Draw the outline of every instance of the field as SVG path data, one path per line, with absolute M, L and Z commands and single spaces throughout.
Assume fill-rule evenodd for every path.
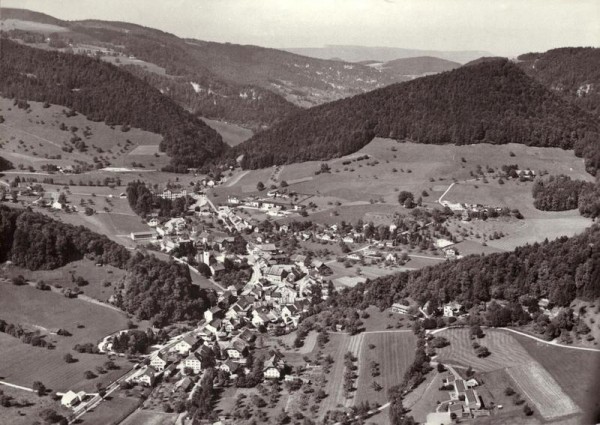
M 269 187 L 287 181 L 289 189 L 305 196 L 303 204 L 314 203 L 318 207 L 304 219 L 328 225 L 342 221 L 355 223 L 359 218 L 376 223 L 390 223 L 395 213 L 403 215 L 410 212 L 397 204 L 397 191 L 406 190 L 423 197 L 424 206 L 440 207 L 438 200 L 453 182 L 457 182 L 443 199 L 450 202 L 469 202 L 520 210 L 525 220 L 502 218 L 484 221 L 476 220 L 466 223 L 456 219 L 450 220 L 449 227 L 454 234 L 465 233 L 467 243 L 460 247 L 460 254 L 487 253 L 510 250 L 519 245 L 578 233 L 590 225 L 591 221 L 580 216 L 576 210 L 563 212 L 542 212 L 534 208 L 531 193 L 532 183 L 507 180 L 502 184 L 493 176 L 477 180 L 472 176 L 480 165 L 486 172 L 489 166 L 496 172 L 504 165 L 512 164 L 538 171 L 548 170 L 553 174 L 565 174 L 578 179 L 591 180 L 592 176 L 585 172 L 583 160 L 574 156 L 573 152 L 554 148 L 535 148 L 517 144 L 497 145 L 484 144 L 464 146 L 446 146 L 428 145 L 426 149 L 419 144 L 376 138 L 357 153 L 327 162 L 332 172 L 315 174 L 320 169 L 321 161 L 315 161 L 257 170 L 236 171 L 228 184 L 216 190 L 221 198 L 231 195 L 245 196 L 257 193 L 256 186 L 259 181 Z M 505 236 L 497 241 L 489 238 L 495 232 L 502 232 Z M 291 220 L 304 220 L 296 216 L 276 220 L 281 223 Z M 362 155 L 369 155 L 369 159 L 355 160 Z
M 571 385 L 567 385 L 553 376 L 551 369 L 562 369 L 563 365 L 544 363 L 541 356 L 532 356 L 529 349 L 525 348 L 520 342 L 528 338 L 514 336 L 506 332 L 489 329 L 485 330 L 486 336 L 478 341 L 481 345 L 487 346 L 492 355 L 485 358 L 479 358 L 475 356 L 468 329 L 450 329 L 437 334 L 448 338 L 450 346 L 438 350 L 439 355 L 436 360 L 449 365 L 465 367 L 470 366 L 477 372 L 483 373 L 484 390 L 492 391 L 497 393 L 504 389 L 494 387 L 493 381 L 498 381 L 503 386 L 510 382 L 515 390 L 524 397 L 540 416 L 544 420 L 553 420 L 560 417 L 571 417 L 582 412 L 579 405 L 581 398 L 571 391 Z M 564 363 L 568 357 L 572 355 L 575 351 L 564 348 L 546 346 L 555 355 L 560 355 Z M 488 383 L 486 377 L 493 373 L 505 373 L 507 377 L 501 378 L 495 375 Z M 506 403 L 490 393 L 488 395 L 497 404 Z M 582 380 L 578 380 L 576 385 L 580 387 L 586 387 Z M 582 370 L 582 366 L 579 362 L 576 367 Z M 482 393 L 486 404 L 486 394 Z
M 121 131 L 121 126 L 111 127 L 103 123 L 91 121 L 81 114 L 68 118 L 63 112 L 64 107 L 53 105 L 44 109 L 42 103 L 29 101 L 30 112 L 17 108 L 10 99 L 0 98 L 0 113 L 6 121 L 0 125 L 3 155 L 17 166 L 21 164 L 26 167 L 33 166 L 38 172 L 43 164 L 53 164 L 58 166 L 75 165 L 75 161 L 81 161 L 93 165 L 95 158 L 119 167 L 131 167 L 134 162 L 150 169 L 159 169 L 168 163 L 168 156 L 156 154 L 156 149 L 148 146 L 157 146 L 162 139 L 160 135 L 134 128 L 126 132 Z M 83 150 L 75 149 L 69 153 L 63 151 L 63 146 L 73 146 L 70 140 L 76 134 L 88 147 Z M 69 129 L 60 130 L 61 123 Z M 141 150 L 134 152 L 138 146 L 144 146 Z M 83 134 L 86 127 L 90 129 L 87 134 Z
M 39 419 L 39 412 L 47 408 L 55 409 L 60 414 L 67 415 L 68 411 L 62 408 L 48 396 L 44 397 L 40 397 L 36 394 L 2 385 L 0 385 L 0 390 L 5 395 L 10 397 L 20 405 L 8 408 L 0 407 L 0 424 L 21 425 L 30 425 Z
M 465 367 L 471 366 L 475 370 L 479 372 L 484 372 L 531 363 L 532 359 L 524 348 L 508 333 L 491 330 L 486 330 L 486 336 L 478 342 L 488 348 L 491 353 L 487 358 L 478 358 L 474 350 L 471 346 L 472 342 L 469 336 L 469 329 L 464 328 L 443 331 L 438 334 L 445 337 L 450 341 L 450 345 L 438 350 L 438 357 L 435 359 L 445 364 L 455 365 Z
M 323 352 L 326 357 L 329 353 L 335 360 L 327 377 L 327 383 L 324 390 L 328 396 L 321 403 L 319 414 L 321 418 L 330 410 L 336 410 L 344 406 L 345 402 L 342 392 L 342 384 L 344 381 L 344 354 L 348 351 L 351 338 L 348 334 L 331 334 L 329 342 Z
M 572 397 L 585 413 L 582 423 L 588 423 L 598 419 L 600 412 L 600 400 L 597 396 L 600 392 L 600 353 L 589 352 L 551 346 L 520 335 L 514 336 L 533 358 L 547 370 L 567 393 Z
M 416 346 L 416 339 L 411 330 L 403 331 L 385 331 L 370 333 L 363 333 L 364 337 L 359 348 L 359 377 L 357 383 L 357 392 L 354 405 L 366 401 L 383 404 L 387 403 L 387 391 L 393 386 L 401 383 L 405 372 L 413 360 Z M 370 371 L 371 361 L 379 364 L 380 375 L 373 378 Z M 379 391 L 375 391 L 372 387 L 373 382 L 377 382 L 383 388 Z M 375 347 L 373 349 L 369 348 L 372 343 Z
M 141 410 L 138 410 L 121 423 L 121 425 L 173 425 L 177 418 L 178 414 Z
M 128 417 L 131 413 L 134 420 L 136 415 L 135 411 L 141 403 L 139 397 L 135 396 L 128 396 L 121 390 L 113 392 L 107 399 L 92 410 L 86 413 L 80 420 L 82 424 L 91 425 L 115 425 L 123 423 L 123 419 Z
M 42 334 L 47 335 L 46 339 L 53 342 L 57 348 L 52 350 L 28 345 L 6 334 L 0 334 L 0 375 L 5 381 L 30 388 L 34 381 L 38 380 L 54 391 L 64 391 L 69 389 L 95 392 L 96 382 L 111 382 L 126 371 L 127 363 L 122 360 L 116 360 L 121 369 L 102 374 L 98 378 L 86 380 L 82 374 L 87 370 L 95 371 L 95 366 L 101 366 L 107 360 L 107 356 L 75 353 L 71 348 L 78 343 L 97 343 L 101 338 L 118 330 L 127 329 L 127 317 L 109 308 L 76 299 L 68 299 L 58 294 L 45 291 L 40 291 L 28 286 L 19 287 L 6 283 L 0 283 L 0 311 L 3 319 L 10 323 L 20 324 L 31 330 L 40 330 Z M 62 327 L 73 334 L 69 337 L 59 336 L 49 332 Z M 68 365 L 62 358 L 69 351 L 78 361 Z
M 224 142 L 230 146 L 235 146 L 252 137 L 253 133 L 251 130 L 241 127 L 235 124 L 228 123 L 223 121 L 213 120 L 205 118 L 201 118 L 205 123 L 219 133 L 223 139 Z
M 84 259 L 53 270 L 33 271 L 13 266 L 4 266 L 3 271 L 7 277 L 15 277 L 20 275 L 31 281 L 42 281 L 53 286 L 68 288 L 73 288 L 77 287 L 71 276 L 85 278 L 90 284 L 79 288 L 86 295 L 104 302 L 114 293 L 113 285 L 122 279 L 126 275 L 124 271 L 108 265 L 100 267 L 96 266 L 94 262 Z M 109 287 L 105 282 L 112 283 Z
M 561 388 L 550 374 L 541 366 L 537 363 L 533 362 L 528 364 L 508 368 L 507 371 L 509 375 L 517 385 L 518 390 L 533 402 L 536 408 L 545 419 L 552 419 L 563 416 L 567 416 L 581 411 L 577 406 Z

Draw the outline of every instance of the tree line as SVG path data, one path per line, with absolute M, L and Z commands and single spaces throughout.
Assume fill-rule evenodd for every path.
M 354 288 L 342 291 L 336 300 L 337 304 L 344 307 L 364 308 L 369 305 L 375 305 L 383 309 L 389 308 L 394 303 L 410 297 L 422 305 L 428 301 L 443 304 L 454 300 L 460 302 L 468 309 L 482 302 L 499 299 L 523 305 L 524 299 L 537 300 L 543 297 L 558 306 L 567 306 L 576 298 L 591 300 L 600 297 L 600 225 L 594 225 L 581 234 L 570 238 L 562 237 L 550 242 L 546 241 L 520 247 L 511 252 L 483 255 L 473 255 L 454 261 L 413 271 L 403 272 L 359 284 Z
M 233 155 L 243 154 L 242 167 L 254 169 L 273 165 L 313 160 L 324 160 L 349 154 L 363 147 L 375 137 L 383 137 L 429 144 L 464 144 L 487 143 L 495 144 L 518 143 L 533 146 L 575 149 L 576 154 L 585 158 L 587 170 L 593 174 L 600 165 L 600 147 L 597 122 L 593 117 L 547 89 L 529 77 L 515 65 L 506 60 L 495 60 L 457 69 L 453 71 L 396 84 L 361 95 L 326 104 L 300 112 L 268 130 L 258 133 L 232 150 Z
M 11 162 L 2 157 L 0 157 L 0 172 L 3 171 L 8 170 L 13 168 L 13 166 Z

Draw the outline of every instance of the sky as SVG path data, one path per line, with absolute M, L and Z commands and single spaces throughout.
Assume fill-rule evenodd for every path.
M 567 46 L 600 46 L 600 0 L 159 0 L 2 0 L 2 7 L 20 7 L 45 13 L 65 20 L 94 19 L 126 21 L 163 30 L 180 36 L 212 41 L 251 44 L 274 48 L 295 47 L 318 47 L 329 44 L 379 46 L 434 50 L 481 50 L 504 56 Z

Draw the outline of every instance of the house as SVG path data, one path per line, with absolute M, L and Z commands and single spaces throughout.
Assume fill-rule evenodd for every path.
M 265 326 L 270 320 L 267 315 L 261 312 L 254 310 L 252 314 L 253 316 L 251 321 L 254 326 L 256 327 Z
M 218 333 L 221 328 L 222 323 L 222 319 L 215 319 L 206 325 L 206 330 L 215 335 Z
M 157 355 L 152 357 L 150 361 L 150 365 L 158 371 L 160 371 L 164 370 L 167 364 L 167 357 L 165 353 L 161 352 L 160 351 Z
M 219 367 L 219 369 L 229 373 L 231 376 L 236 375 L 238 371 L 242 368 L 241 364 L 230 359 L 228 359 L 228 360 L 222 363 Z
M 159 225 L 160 223 L 158 219 L 157 218 L 153 218 L 149 220 L 147 224 L 151 227 L 155 227 Z
M 180 363 L 180 367 L 182 371 L 188 368 L 195 374 L 193 375 L 199 374 L 202 369 L 202 355 L 196 351 L 195 353 L 191 353 Z
M 253 332 L 248 329 L 244 329 L 238 336 L 238 338 L 246 342 L 246 343 L 251 344 L 256 338 L 256 336 Z
M 353 244 L 354 242 L 354 238 L 351 236 L 344 236 L 346 237 L 342 237 L 344 238 L 342 239 L 344 243 L 346 243 Z
M 398 261 L 398 257 L 397 257 L 396 253 L 390 252 L 385 257 L 385 261 L 392 263 L 396 263 Z
M 312 265 L 316 271 L 325 276 L 329 275 L 333 273 L 331 269 L 324 262 L 317 260 L 313 260 Z
M 473 409 L 480 409 L 481 407 L 481 402 L 478 395 L 477 391 L 473 390 L 474 389 L 469 389 L 465 391 L 465 404 L 468 408 Z
M 136 377 L 135 380 L 140 383 L 147 386 L 153 386 L 155 382 L 157 373 L 155 369 L 149 365 L 144 372 Z
M 455 317 L 460 315 L 463 314 L 463 306 L 460 304 L 456 302 L 451 302 L 443 306 L 443 315 L 446 317 Z
M 283 282 L 288 273 L 284 268 L 278 265 L 274 265 L 276 266 L 269 267 L 265 273 L 265 277 L 266 279 L 274 282 L 279 283 Z
M 185 355 L 197 347 L 200 341 L 196 338 L 190 335 L 186 335 L 185 337 L 181 339 L 178 343 L 173 346 L 170 351 L 176 351 L 181 355 Z
M 208 324 L 209 323 L 217 318 L 221 319 L 225 317 L 223 310 L 217 306 L 216 306 L 208 310 L 207 309 L 204 313 L 204 318 Z
M 218 279 L 219 277 L 223 275 L 226 271 L 225 267 L 220 263 L 216 263 L 212 265 L 211 264 L 210 269 L 213 277 Z
M 74 392 L 70 390 L 68 392 L 64 393 L 61 399 L 61 404 L 66 407 L 71 408 L 75 406 L 80 403 L 84 399 L 86 395 L 85 392 L 81 391 L 77 393 Z
M 445 248 L 447 249 L 443 249 L 444 254 L 446 258 L 452 259 L 456 258 L 457 254 L 457 251 L 453 248 Z
M 461 394 L 464 394 L 467 389 L 465 381 L 461 379 L 458 379 L 454 381 L 454 399 L 458 399 Z
M 244 341 L 240 339 L 235 339 L 229 347 L 226 348 L 226 352 L 228 357 L 234 359 L 239 359 L 247 356 L 248 352 L 248 344 Z
M 360 261 L 361 259 L 361 255 L 358 253 L 351 253 L 346 256 L 346 258 L 351 260 Z
M 297 254 L 293 256 L 292 255 L 291 261 L 296 265 L 299 267 L 304 267 L 307 257 L 308 256 Z
M 279 354 L 275 354 L 265 361 L 264 366 L 263 372 L 266 379 L 277 379 L 281 378 L 282 373 L 284 365 Z
M 130 237 L 133 241 L 154 240 L 156 239 L 157 235 L 157 234 L 154 230 L 150 230 L 148 231 L 136 232 L 132 232 L 130 233 Z
M 408 314 L 408 313 L 410 306 L 405 305 L 398 303 L 394 303 L 391 308 L 391 311 L 394 313 L 404 314 Z
M 175 392 L 179 390 L 181 390 L 185 392 L 189 391 L 193 386 L 194 384 L 192 380 L 189 377 L 185 377 L 177 382 L 174 387 L 172 391 Z

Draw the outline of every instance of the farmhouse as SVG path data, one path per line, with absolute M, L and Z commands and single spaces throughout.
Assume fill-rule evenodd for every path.
M 61 399 L 61 404 L 67 408 L 71 408 L 83 401 L 86 395 L 85 392 L 81 391 L 77 393 L 74 392 L 70 390 L 68 392 L 64 393 Z
M 399 303 L 394 303 L 391 308 L 392 313 L 407 314 L 410 307 Z
M 197 339 L 189 335 L 187 335 L 182 339 L 174 346 L 172 347 L 170 351 L 175 351 L 182 355 L 186 355 L 187 353 L 195 348 L 199 342 Z
M 446 317 L 455 317 L 460 315 L 463 314 L 463 306 L 460 304 L 456 302 L 452 302 L 445 305 L 444 304 L 443 311 L 443 315 Z
M 157 375 L 156 371 L 153 367 L 149 366 L 144 372 L 136 377 L 135 378 L 136 381 L 144 385 L 149 386 L 153 386 L 156 379 L 156 375 Z
M 477 391 L 470 389 L 469 389 L 465 391 L 465 405 L 469 408 L 473 409 L 477 409 L 481 408 L 481 404 Z
M 161 371 L 165 369 L 167 362 L 167 358 L 165 354 L 161 352 L 160 351 L 157 355 L 152 358 L 150 362 L 150 366 L 154 367 L 157 371 Z
M 157 233 L 153 230 L 147 230 L 149 231 L 136 232 L 132 232 L 130 233 L 130 237 L 133 241 L 152 240 L 156 239 L 157 235 Z

